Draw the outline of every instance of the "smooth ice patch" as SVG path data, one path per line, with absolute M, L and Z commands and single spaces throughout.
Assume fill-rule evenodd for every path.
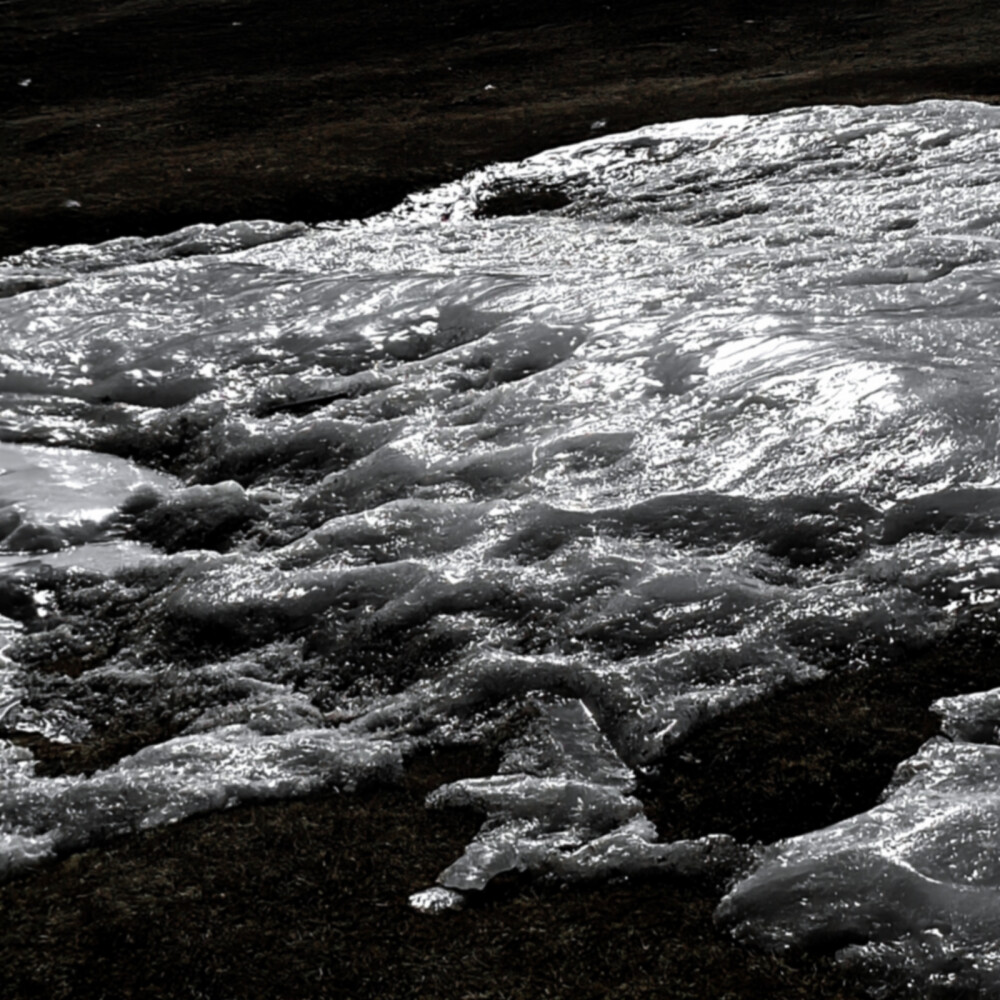
M 169 489 L 177 483 L 174 478 L 114 456 L 65 448 L 0 443 L 0 537 L 0 550 L 7 553 L 30 553 L 58 551 L 71 545 L 89 542 L 98 536 L 102 524 L 132 491 L 140 487 Z

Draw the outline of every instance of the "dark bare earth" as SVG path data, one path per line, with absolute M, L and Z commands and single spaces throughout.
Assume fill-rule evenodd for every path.
M 1000 101 L 1000 34 L 993 3 L 954 0 L 658 3 L 651 0 L 395 0 L 367 5 L 319 0 L 0 0 L 0 256 L 40 244 L 164 232 L 190 222 L 260 217 L 311 221 L 369 214 L 478 165 L 585 138 L 598 118 L 613 132 L 657 121 L 821 103 L 871 103 L 945 97 Z M 414 761 L 404 786 L 289 804 L 250 806 L 141 835 L 72 857 L 0 888 L 0 998 L 24 998 L 443 998 L 851 998 L 864 995 L 820 955 L 792 964 L 734 947 L 710 921 L 721 887 L 649 881 L 568 888 L 515 880 L 492 888 L 467 911 L 434 919 L 410 912 L 405 899 L 451 861 L 477 826 L 476 816 L 424 811 L 421 796 L 444 780 L 489 770 L 491 747 Z M 936 696 L 1000 684 L 994 626 L 977 619 L 937 649 L 904 652 L 884 671 L 844 675 L 726 719 L 697 736 L 642 789 L 649 811 L 667 838 L 725 830 L 752 843 L 816 828 L 872 805 L 896 765 L 936 729 L 927 707 Z M 86 749 L 39 747 L 48 774 L 101 767 L 134 747 L 126 732 Z
M 614 132 L 653 122 L 817 103 L 879 103 L 938 97 L 996 98 L 1000 93 L 1000 30 L 989 0 L 822 0 L 670 2 L 656 0 L 388 0 L 367 4 L 331 0 L 5 0 L 0 3 L 0 256 L 42 243 L 100 240 L 122 234 L 152 235 L 194 222 L 267 217 L 286 221 L 357 217 L 390 207 L 413 189 L 442 182 L 486 162 L 523 157 L 551 146 L 586 138 L 597 119 Z

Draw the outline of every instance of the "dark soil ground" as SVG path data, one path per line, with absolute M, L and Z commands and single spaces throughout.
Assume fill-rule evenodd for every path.
M 546 997 L 797 998 L 858 997 L 822 959 L 797 969 L 760 954 L 740 950 L 712 931 L 711 915 L 717 896 L 709 887 L 652 882 L 570 888 L 510 882 L 468 910 L 434 919 L 408 909 L 405 893 L 429 885 L 440 868 L 455 858 L 476 828 L 475 816 L 426 813 L 420 797 L 443 777 L 467 773 L 471 760 L 452 756 L 419 763 L 402 789 L 281 805 L 246 807 L 81 854 L 4 888 L 0 901 L 4 943 L 0 946 L 0 987 L 5 998 L 202 997 L 218 1000 L 261 998 L 534 998 Z
M 193 222 L 269 217 L 286 221 L 357 217 L 390 207 L 405 194 L 498 159 L 518 159 L 556 144 L 584 139 L 598 119 L 614 132 L 657 121 L 821 103 L 872 103 L 936 97 L 995 99 L 1000 95 L 1000 25 L 992 0 L 825 0 L 708 0 L 698 3 L 657 0 L 307 0 L 0 0 L 0 256 L 38 244 L 159 233 Z
M 311 221 L 364 215 L 389 207 L 407 193 L 493 160 L 515 158 L 588 136 L 598 118 L 613 132 L 656 121 L 820 103 L 872 103 L 948 96 L 1000 101 L 1000 28 L 993 3 L 955 0 L 671 3 L 651 0 L 391 0 L 363 5 L 334 0 L 0 0 L 0 256 L 37 244 L 164 232 L 190 222 L 260 217 Z M 793 965 L 733 946 L 710 921 L 720 887 L 642 880 L 568 888 L 514 880 L 493 888 L 463 913 L 423 918 L 406 907 L 407 893 L 429 885 L 477 828 L 476 816 L 424 811 L 422 796 L 444 780 L 489 770 L 488 754 L 468 751 L 414 761 L 404 786 L 348 796 L 242 808 L 158 830 L 72 857 L 0 887 L 0 998 L 24 998 L 417 998 L 849 998 L 863 994 L 821 955 Z M 926 707 L 938 695 L 997 686 L 1000 668 L 992 626 L 977 621 L 938 648 L 904 655 L 888 670 L 844 675 L 728 717 L 689 741 L 642 789 L 650 813 L 666 838 L 725 830 L 747 841 L 764 841 L 818 827 L 872 805 L 895 767 L 937 728 Z M 48 771 L 87 766 L 70 751 L 61 763 L 49 748 Z M 128 734 L 117 733 L 111 757 L 130 748 Z

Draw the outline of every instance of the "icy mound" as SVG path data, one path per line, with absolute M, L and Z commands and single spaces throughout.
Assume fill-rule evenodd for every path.
M 663 845 L 634 795 L 634 774 L 712 716 L 827 672 L 879 663 L 948 629 L 969 604 L 994 604 L 1000 581 L 1000 459 L 997 449 L 1000 271 L 1000 111 L 982 105 L 934 102 L 907 107 L 825 108 L 651 127 L 488 168 L 368 221 L 307 230 L 260 222 L 188 229 L 171 237 L 36 251 L 0 264 L 0 436 L 9 468 L 35 468 L 0 495 L 23 518 L 74 455 L 72 514 L 31 514 L 37 532 L 56 531 L 51 552 L 8 533 L 0 579 L 0 610 L 16 633 L 0 674 L 9 809 L 0 814 L 8 867 L 110 832 L 82 802 L 122 801 L 114 831 L 173 818 L 249 796 L 297 794 L 361 779 L 375 762 L 454 742 L 504 743 L 502 774 L 442 789 L 431 803 L 473 802 L 487 817 L 482 832 L 421 905 L 436 910 L 501 871 L 532 868 L 573 878 L 650 869 L 720 871 L 740 854 L 725 840 Z M 91 775 L 40 777 L 23 748 L 29 732 L 93 747 L 103 766 Z M 124 762 L 100 757 L 109 734 L 125 731 L 159 741 Z M 935 850 L 980 851 L 980 837 L 931 839 Z M 918 800 L 899 790 L 893 796 L 903 829 Z
M 740 882 L 721 905 L 717 916 L 743 940 L 779 950 L 797 947 L 839 952 L 841 960 L 883 972 L 890 968 L 920 996 L 935 988 L 943 994 L 1000 996 L 1000 911 L 997 906 L 1000 879 L 1000 747 L 934 739 L 900 767 L 882 805 L 833 827 L 774 845 L 749 877 Z M 972 699 L 958 726 L 982 721 L 982 699 Z M 991 693 L 993 730 L 997 720 L 997 693 Z
M 931 708 L 941 716 L 945 736 L 929 740 L 915 756 L 900 765 L 882 803 L 870 811 L 823 830 L 774 845 L 719 906 L 718 918 L 744 940 L 776 950 L 803 948 L 837 951 L 842 961 L 885 975 L 887 968 L 914 994 L 1000 996 L 1000 910 L 997 906 L 1000 873 L 1000 688 L 990 691 L 938 700 Z

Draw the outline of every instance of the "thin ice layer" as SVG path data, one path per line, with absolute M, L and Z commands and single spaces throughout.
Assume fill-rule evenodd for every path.
M 497 875 L 512 871 L 543 871 L 571 880 L 667 871 L 672 874 L 727 875 L 742 857 L 732 839 L 723 835 L 669 844 L 659 843 L 655 826 L 642 815 L 641 803 L 634 796 L 635 778 L 604 736 L 583 702 L 562 700 L 529 702 L 538 714 L 519 739 L 510 744 L 496 776 L 482 779 L 465 779 L 440 788 L 428 797 L 429 807 L 472 807 L 486 814 L 486 821 L 463 855 L 439 875 L 438 886 L 453 893 L 481 889 Z M 440 907 L 441 893 L 430 890 L 410 898 L 416 908 L 434 910 Z
M 390 781 L 399 776 L 401 761 L 398 748 L 380 741 L 361 740 L 326 729 L 303 728 L 301 724 L 287 733 L 264 734 L 254 725 L 222 725 L 206 735 L 182 737 L 144 749 L 94 776 L 35 779 L 30 775 L 27 751 L 0 743 L 0 764 L 4 765 L 0 788 L 0 877 L 45 858 L 113 836 L 170 823 L 203 812 L 230 807 L 240 802 L 293 797 L 321 790 L 351 790 L 366 781 Z

